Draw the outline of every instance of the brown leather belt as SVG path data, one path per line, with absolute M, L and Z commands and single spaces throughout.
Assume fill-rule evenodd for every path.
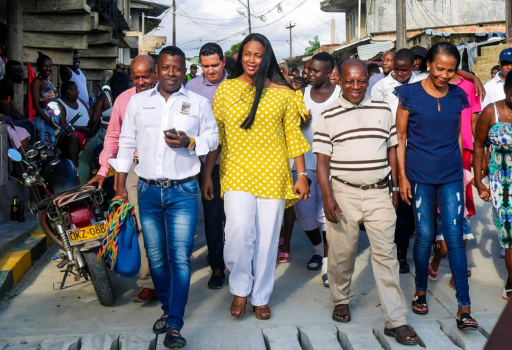
M 368 185 L 358 185 L 352 184 L 333 176 L 332 179 L 333 179 L 345 185 L 363 190 L 376 189 L 383 189 L 388 187 L 388 184 L 387 179 L 385 179 L 377 183 Z

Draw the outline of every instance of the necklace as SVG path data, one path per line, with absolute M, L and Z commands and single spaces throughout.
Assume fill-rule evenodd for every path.
M 508 109 L 506 103 L 504 103 L 504 109 L 508 120 L 511 120 L 508 113 Z

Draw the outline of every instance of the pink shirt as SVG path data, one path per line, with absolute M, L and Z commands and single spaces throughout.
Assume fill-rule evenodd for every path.
M 107 177 L 110 167 L 109 160 L 117 157 L 119 146 L 119 136 L 121 132 L 122 124 L 130 98 L 136 94 L 136 88 L 134 87 L 127 90 L 117 97 L 114 103 L 108 128 L 105 137 L 102 151 L 99 158 L 100 168 L 97 174 L 102 176 Z
M 472 151 L 474 147 L 473 141 L 472 126 L 471 122 L 472 120 L 472 114 L 481 112 L 481 105 L 479 97 L 475 95 L 474 83 L 464 79 L 462 76 L 459 76 L 459 80 L 453 84 L 463 89 L 466 93 L 470 106 L 470 108 L 462 109 L 461 116 L 461 130 L 463 141 L 463 148 Z
M 470 184 L 474 177 L 471 171 L 467 170 L 468 169 L 463 169 L 463 178 L 464 198 L 464 217 L 465 219 L 468 215 L 468 211 L 466 205 L 466 197 L 467 185 Z M 438 214 L 440 214 L 440 210 L 438 206 L 437 209 Z

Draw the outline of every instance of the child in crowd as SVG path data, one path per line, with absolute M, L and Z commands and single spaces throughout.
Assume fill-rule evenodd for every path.
M 447 247 L 444 241 L 443 232 L 443 225 L 441 215 L 439 209 L 437 211 L 437 217 L 438 229 L 436 238 L 434 245 L 435 255 L 429 265 L 429 279 L 433 281 L 437 280 L 438 271 L 441 260 L 448 254 Z M 465 200 L 464 210 L 463 229 L 464 248 L 466 249 L 466 244 L 468 240 L 472 240 L 475 238 L 472 232 L 469 224 L 468 211 Z M 464 186 L 464 198 L 466 198 L 466 190 L 468 183 L 475 187 L 475 182 L 474 177 L 471 171 L 465 169 L 463 170 L 464 178 L 463 176 Z M 455 289 L 453 275 L 450 281 L 450 286 Z M 469 278 L 471 276 L 471 271 L 469 268 L 467 272 Z

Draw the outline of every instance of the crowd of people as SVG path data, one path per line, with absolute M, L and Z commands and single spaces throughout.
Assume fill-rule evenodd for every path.
M 200 76 L 194 64 L 187 75 L 185 53 L 174 45 L 163 48 L 156 59 L 143 55 L 135 57 L 128 72 L 116 71 L 91 108 L 78 53 L 74 53 L 72 67 L 60 66 L 62 82 L 60 95 L 48 78 L 52 75 L 52 59 L 41 53 L 37 62 L 37 75 L 30 84 L 31 104 L 36 116 L 34 124 L 15 108 L 13 86 L 23 81 L 23 69 L 20 62 L 8 61 L 4 80 L 0 81 L 0 112 L 7 123 L 14 146 L 26 150 L 35 140 L 36 129 L 42 141 L 52 143 L 53 130 L 79 113 L 83 115 L 75 124 L 76 131 L 64 141 L 63 154 L 78 166 L 81 181 L 103 186 L 111 171 L 116 170 L 116 196 L 125 196 L 135 208 L 142 232 L 139 239 L 143 261 L 136 281 L 141 290 L 131 298 L 135 302 L 158 300 L 164 313 L 153 324 L 153 332 L 165 335 L 164 346 L 181 348 L 187 343 L 181 334 L 191 275 L 190 262 L 197 222 L 197 191 L 201 192 L 209 263 L 212 271 L 207 287 L 221 289 L 229 269 L 229 290 L 234 297 L 229 310 L 233 317 L 244 317 L 249 300 L 258 319 L 265 320 L 271 317 L 269 302 L 273 288 L 276 263 L 291 263 L 291 238 L 295 219 L 310 241 L 313 253 L 305 268 L 319 272 L 324 286 L 330 288 L 334 321 L 345 323 L 352 321 L 349 305 L 355 296 L 351 287 L 360 229 L 366 230 L 370 242 L 372 266 L 385 322 L 385 334 L 408 346 L 418 344 L 418 335 L 406 322 L 407 307 L 398 276 L 411 270 L 406 258 L 410 239 L 415 234 L 413 249 L 416 289 L 411 311 L 422 316 L 429 312 L 427 297 L 428 279 L 436 281 L 441 260 L 448 255 L 458 305 L 456 323 L 461 331 L 476 330 L 479 324 L 472 315 L 468 279 L 471 275 L 465 252 L 466 241 L 474 238 L 468 221 L 475 213 L 472 185 L 483 200 L 490 201 L 509 276 L 512 276 L 512 221 L 510 213 L 512 99 L 512 49 L 503 50 L 491 80 L 483 86 L 474 74 L 459 69 L 461 57 L 455 45 L 442 41 L 428 49 L 416 47 L 383 53 L 381 66 L 354 58 L 336 64 L 332 56 L 325 52 L 315 54 L 301 71 L 278 64 L 270 42 L 262 34 L 249 34 L 231 57 L 225 57 L 219 44 L 207 43 L 199 51 Z M 43 110 L 47 102 L 57 99 L 64 112 L 54 121 Z M 101 144 L 98 174 L 91 176 L 92 153 Z M 502 298 L 509 299 L 512 294 L 512 277 L 507 278 Z M 489 175 L 489 189 L 481 180 Z

